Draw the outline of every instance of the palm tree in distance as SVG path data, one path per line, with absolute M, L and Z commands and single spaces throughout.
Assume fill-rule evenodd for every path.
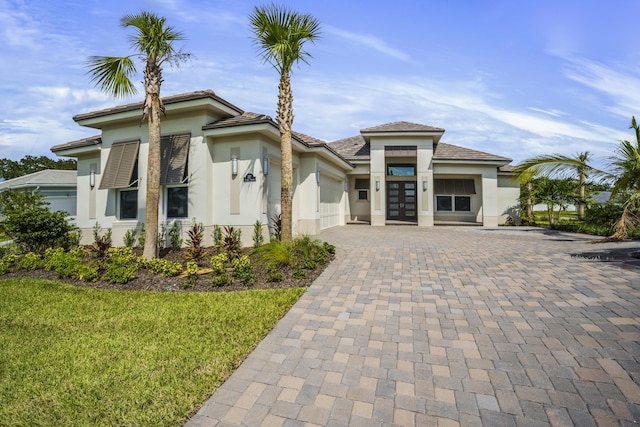
M 280 76 L 278 97 L 277 118 L 281 143 L 281 201 L 282 241 L 288 241 L 292 239 L 292 205 L 293 185 L 292 148 L 291 143 L 293 118 L 293 99 L 290 74 L 293 65 L 301 61 L 308 63 L 307 59 L 312 56 L 303 47 L 307 41 L 313 42 L 319 38 L 320 26 L 319 21 L 310 15 L 298 13 L 286 7 L 272 4 L 268 6 L 255 7 L 253 12 L 249 17 L 251 27 L 253 34 L 254 44 L 258 46 L 261 56 L 277 70 Z
M 148 259 L 155 258 L 157 254 L 158 218 L 158 209 L 160 185 L 160 160 L 161 116 L 165 111 L 160 95 L 162 80 L 162 68 L 164 64 L 177 65 L 187 60 L 190 55 L 175 49 L 174 42 L 184 40 L 183 34 L 166 25 L 166 19 L 149 12 L 143 11 L 137 14 L 127 15 L 121 18 L 120 23 L 123 28 L 133 27 L 136 32 L 128 38 L 135 54 L 123 57 L 103 56 L 91 56 L 87 62 L 92 81 L 104 92 L 118 98 L 135 95 L 137 91 L 130 78 L 137 72 L 134 59 L 140 59 L 145 65 L 143 74 L 145 93 L 142 121 L 147 120 L 149 133 L 146 190 L 145 247 L 142 255 Z
M 586 201 L 586 181 L 592 175 L 600 175 L 603 173 L 590 165 L 592 158 L 591 154 L 588 152 L 578 153 L 575 157 L 571 157 L 559 154 L 545 155 L 538 156 L 526 159 L 515 168 L 516 179 L 522 180 L 526 179 L 527 174 L 540 175 L 551 175 L 555 174 L 564 175 L 568 175 L 577 174 L 579 181 L 579 194 L 578 217 L 583 220 Z
M 615 200 L 620 196 L 625 196 L 626 200 L 623 205 L 623 212 L 620 218 L 614 226 L 614 232 L 611 237 L 617 239 L 627 238 L 628 230 L 637 226 L 638 222 L 638 211 L 640 211 L 640 129 L 633 115 L 630 128 L 635 130 L 636 141 L 635 143 L 625 140 L 620 142 L 609 162 L 615 181 L 610 200 Z

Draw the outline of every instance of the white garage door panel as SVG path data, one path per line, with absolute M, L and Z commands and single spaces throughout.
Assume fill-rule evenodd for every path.
M 330 178 L 326 176 L 321 176 L 320 195 L 320 228 L 324 229 L 335 226 L 340 225 L 340 200 L 343 192 L 341 182 Z
M 272 162 L 270 166 L 268 178 L 268 216 L 269 224 L 273 225 L 272 217 L 281 213 L 281 174 L 280 165 Z

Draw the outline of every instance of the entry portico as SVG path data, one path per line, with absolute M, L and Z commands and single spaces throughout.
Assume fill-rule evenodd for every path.
M 350 208 L 347 221 L 365 221 L 374 226 L 383 226 L 388 223 L 414 223 L 420 226 L 432 226 L 438 223 L 468 223 L 495 227 L 515 211 L 519 190 L 517 183 L 511 177 L 508 158 L 440 142 L 445 129 L 407 122 L 395 122 L 361 130 L 360 135 L 331 143 L 331 147 L 355 165 L 355 170 L 349 173 L 349 189 Z

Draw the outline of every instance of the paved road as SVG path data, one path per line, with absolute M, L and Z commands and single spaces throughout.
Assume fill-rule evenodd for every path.
M 591 237 L 523 228 L 438 227 L 434 228 L 347 226 L 324 231 L 319 237 L 336 245 L 338 257 L 242 365 L 190 421 L 187 426 L 530 426 L 631 426 L 640 423 L 640 262 L 628 254 L 640 248 L 640 243 L 594 243 Z

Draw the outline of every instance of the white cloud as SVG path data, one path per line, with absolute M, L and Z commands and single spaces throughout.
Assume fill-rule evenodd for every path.
M 385 55 L 407 62 L 411 62 L 411 57 L 401 50 L 391 47 L 383 40 L 373 35 L 356 33 L 344 30 L 328 25 L 323 28 L 329 33 L 357 44 L 366 46 L 375 50 Z

